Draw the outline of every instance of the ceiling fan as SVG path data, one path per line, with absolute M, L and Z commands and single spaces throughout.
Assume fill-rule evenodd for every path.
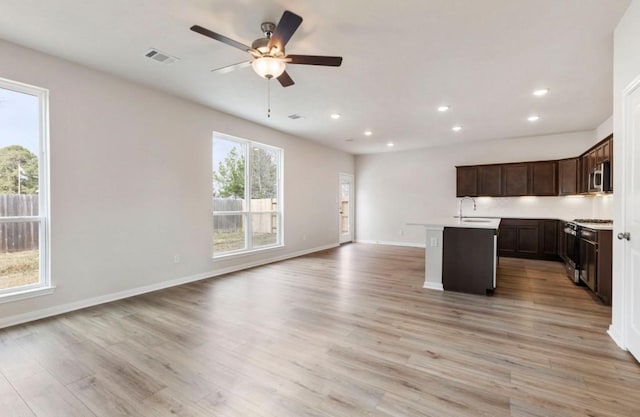
M 251 65 L 257 74 L 268 79 L 276 78 L 284 88 L 295 84 L 286 71 L 286 64 L 314 65 L 340 67 L 343 57 L 331 56 L 297 55 L 286 55 L 285 46 L 302 22 L 302 17 L 290 11 L 285 11 L 277 25 L 271 22 L 265 22 L 261 24 L 261 29 L 266 37 L 257 39 L 249 46 L 197 25 L 191 26 L 191 30 L 251 54 L 254 59 L 215 69 L 213 71 L 224 73 Z

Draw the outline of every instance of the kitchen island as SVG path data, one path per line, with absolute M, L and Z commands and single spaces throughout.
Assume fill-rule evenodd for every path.
M 496 264 L 497 234 L 501 219 L 491 218 L 471 218 L 443 217 L 439 218 L 428 218 L 406 223 L 410 226 L 423 226 L 426 232 L 425 267 L 425 279 L 423 287 L 430 289 L 485 294 L 495 288 Z

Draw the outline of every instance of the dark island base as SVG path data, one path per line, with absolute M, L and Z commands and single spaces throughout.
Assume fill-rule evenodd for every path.
M 496 231 L 491 229 L 461 228 L 451 228 L 445 227 L 443 233 L 443 262 L 442 281 L 444 290 L 485 295 L 494 291 L 494 262 L 496 255 L 494 251 L 494 238 Z

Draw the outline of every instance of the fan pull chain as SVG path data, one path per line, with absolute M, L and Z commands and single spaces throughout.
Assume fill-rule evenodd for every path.
M 270 85 L 271 79 L 269 79 L 267 80 L 268 90 L 268 118 L 270 118 L 271 109 L 270 100 Z

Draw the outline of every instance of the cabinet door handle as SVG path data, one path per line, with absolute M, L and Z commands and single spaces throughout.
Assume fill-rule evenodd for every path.
M 627 239 L 625 240 L 630 241 L 630 234 L 629 232 L 621 233 L 623 232 L 619 233 L 618 232 L 617 238 L 620 240 Z

